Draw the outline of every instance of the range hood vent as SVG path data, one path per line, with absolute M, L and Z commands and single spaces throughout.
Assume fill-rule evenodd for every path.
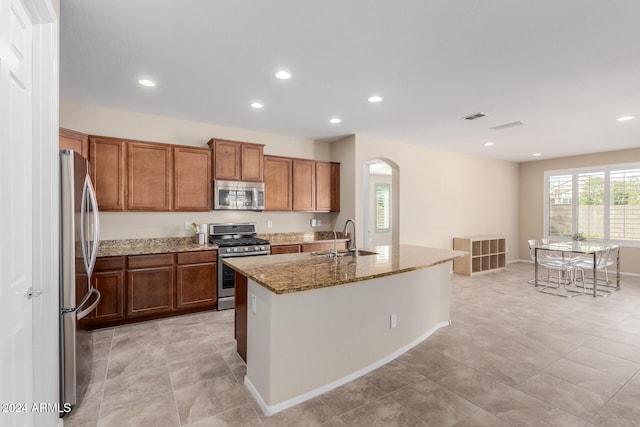
M 480 112 L 464 117 L 463 118 L 463 119 L 468 120 L 475 120 L 487 116 L 487 114 Z
M 489 128 L 495 130 L 500 130 L 508 128 L 515 127 L 527 124 L 527 122 L 521 121 L 516 121 L 508 123 Z

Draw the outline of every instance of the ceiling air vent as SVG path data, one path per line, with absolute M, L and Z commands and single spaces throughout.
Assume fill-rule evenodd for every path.
M 487 116 L 487 114 L 479 112 L 465 117 L 463 117 L 463 119 L 468 120 L 475 120 Z
M 516 121 L 508 123 L 489 128 L 495 130 L 500 130 L 508 128 L 515 127 L 527 124 L 527 122 L 521 121 Z

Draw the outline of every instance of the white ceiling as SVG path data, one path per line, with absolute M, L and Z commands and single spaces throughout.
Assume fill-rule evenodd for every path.
M 522 161 L 628 148 L 640 146 L 640 0 L 398 0 L 224 0 L 62 0 L 60 102 L 75 102 L 328 141 L 353 133 L 514 161 Z M 527 125 L 498 131 L 489 128 L 520 119 Z M 288 82 L 275 79 L 273 73 L 284 67 L 294 75 Z M 135 80 L 146 77 L 158 82 L 154 89 L 140 87 Z M 480 111 L 488 116 L 471 122 L 460 118 Z M 380 104 L 368 104 L 367 97 L 377 93 L 384 98 Z M 256 99 L 265 104 L 263 110 L 253 110 L 248 105 Z M 636 120 L 616 122 L 617 116 L 636 115 Z M 327 122 L 334 115 L 343 119 L 338 125 Z M 484 147 L 486 141 L 495 142 L 493 147 Z

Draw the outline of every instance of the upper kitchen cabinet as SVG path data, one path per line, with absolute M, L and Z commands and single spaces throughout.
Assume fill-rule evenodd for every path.
M 212 183 L 211 173 L 212 163 L 212 151 L 205 148 L 195 148 L 180 146 L 174 146 L 174 187 L 173 208 L 177 211 L 211 211 Z
M 74 151 L 78 153 L 84 157 L 84 158 L 89 159 L 89 146 L 88 135 L 86 134 L 63 128 L 59 128 L 59 149 L 69 149 Z
M 125 181 L 126 177 L 125 170 L 125 141 L 113 138 L 89 136 L 90 167 L 91 177 L 96 193 L 99 209 L 103 211 L 120 211 L 125 210 Z
M 264 170 L 263 145 L 243 142 L 217 139 L 212 139 L 207 143 L 214 153 L 213 168 L 213 176 L 214 180 L 248 181 L 261 182 L 264 180 Z
M 100 210 L 111 211 L 211 211 L 212 184 L 211 175 L 211 151 L 204 148 L 138 141 L 125 140 L 109 137 L 89 136 L 91 172 Z
M 316 185 L 316 205 L 315 210 L 317 211 L 340 212 L 340 163 L 316 162 L 316 175 L 315 179 Z
M 292 159 L 290 158 L 271 156 L 264 156 L 264 171 L 265 193 L 265 211 L 292 211 Z
M 316 176 L 315 161 L 303 159 L 292 159 L 293 202 L 293 211 L 315 211 L 316 202 L 315 204 L 316 187 L 315 182 Z
M 163 144 L 127 141 L 127 210 L 157 211 L 168 211 L 172 209 L 173 159 L 173 149 L 171 145 Z

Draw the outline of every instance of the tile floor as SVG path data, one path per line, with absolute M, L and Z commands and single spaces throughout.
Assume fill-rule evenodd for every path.
M 474 277 L 452 275 L 452 325 L 444 328 L 396 360 L 348 384 L 271 417 L 264 417 L 242 383 L 246 366 L 235 352 L 232 311 L 209 312 L 93 332 L 96 356 L 92 382 L 85 400 L 65 421 L 65 426 L 297 426 L 546 426 L 640 426 L 640 278 L 623 277 L 623 290 L 604 299 L 585 296 L 569 299 L 538 293 L 527 282 L 533 275 L 533 265 L 514 262 L 507 270 Z

